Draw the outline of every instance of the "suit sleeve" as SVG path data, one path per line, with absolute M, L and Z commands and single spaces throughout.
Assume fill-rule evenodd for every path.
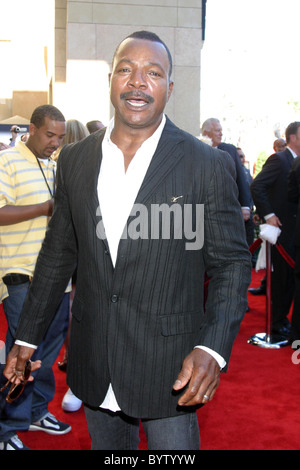
M 246 207 L 250 208 L 252 205 L 252 200 L 249 185 L 236 148 L 233 144 L 222 143 L 217 147 L 221 150 L 226 151 L 230 155 L 234 162 L 236 175 L 236 182 L 238 189 L 238 199 L 240 203 L 241 207 Z
M 207 300 L 205 310 L 205 322 L 201 330 L 200 344 L 208 347 L 220 354 L 228 364 L 233 343 L 238 332 L 247 307 L 247 289 L 251 280 L 251 270 L 250 253 L 246 241 L 245 228 L 237 196 L 234 166 L 231 157 L 221 151 L 209 186 L 204 206 L 204 246 L 203 251 L 206 271 L 210 279 Z
M 239 193 L 238 197 L 241 207 L 246 207 L 251 208 L 252 205 L 250 189 L 249 188 L 249 184 L 246 178 L 246 176 L 238 155 L 237 150 L 236 153 L 235 157 L 236 173 L 236 180 L 239 191 Z
M 271 188 L 274 184 L 281 173 L 281 167 L 280 160 L 276 154 L 274 154 L 268 158 L 261 171 L 256 177 L 253 181 L 251 185 L 251 191 L 254 203 L 254 204 L 259 215 L 262 218 L 267 215 L 275 212 L 269 200 L 268 194 Z
M 74 230 L 66 192 L 65 193 L 61 155 L 58 162 L 57 178 L 57 187 L 53 214 L 48 227 L 45 238 L 38 257 L 33 278 L 29 292 L 22 311 L 16 335 L 19 340 L 29 343 L 39 345 L 61 301 L 67 285 L 75 270 L 77 257 L 77 248 Z

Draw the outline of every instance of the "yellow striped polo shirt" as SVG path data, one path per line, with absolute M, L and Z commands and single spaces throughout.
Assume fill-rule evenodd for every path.
M 53 193 L 56 163 L 52 160 L 40 161 L 41 169 L 35 156 L 23 142 L 19 142 L 15 147 L 0 152 L 0 208 L 9 205 L 20 206 L 38 204 L 46 201 L 52 197 L 49 190 Z M 40 249 L 45 236 L 45 232 L 48 224 L 48 216 L 41 216 L 34 219 L 11 225 L 5 226 L 0 226 L 0 279 L 8 273 L 22 273 L 32 276 Z M 46 177 L 49 187 L 49 189 L 45 179 Z M 0 288 L 0 300 L 2 293 Z

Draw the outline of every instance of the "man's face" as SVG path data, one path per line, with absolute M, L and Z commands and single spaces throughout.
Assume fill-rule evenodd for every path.
M 27 145 L 30 149 L 37 157 L 42 158 L 49 158 L 55 150 L 57 150 L 61 145 L 64 137 L 66 133 L 66 123 L 62 121 L 57 121 L 53 120 L 46 116 L 44 123 L 41 127 L 37 128 L 34 124 L 30 124 L 30 137 L 28 141 L 27 140 Z
M 285 150 L 286 148 L 286 143 L 284 139 L 277 139 L 274 144 L 274 148 L 275 152 L 280 152 Z
M 213 148 L 214 147 L 216 147 L 221 144 L 222 140 L 222 127 L 220 123 L 218 122 L 212 122 L 210 131 L 205 131 L 212 141 Z
M 148 40 L 136 39 L 131 38 L 124 41 L 120 46 L 115 56 L 112 73 L 110 77 L 110 89 L 111 101 L 115 109 L 115 117 L 116 123 L 131 127 L 136 129 L 157 128 L 161 121 L 163 112 L 173 89 L 173 82 L 170 81 L 169 74 L 170 65 L 167 52 L 162 44 Z
M 300 155 L 300 127 L 298 127 L 297 132 L 297 133 L 290 136 L 290 140 L 289 144 L 293 150 L 294 150 L 297 155 Z

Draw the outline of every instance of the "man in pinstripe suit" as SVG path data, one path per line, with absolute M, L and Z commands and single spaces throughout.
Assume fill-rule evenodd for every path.
M 172 58 L 166 45 L 154 33 L 138 32 L 122 41 L 115 52 L 110 79 L 111 100 L 115 110 L 114 118 L 107 128 L 93 134 L 83 141 L 62 149 L 58 165 L 58 177 L 54 211 L 40 255 L 31 288 L 17 333 L 17 339 L 27 342 L 28 346 L 15 345 L 10 354 L 5 373 L 9 379 L 16 374 L 22 376 L 24 361 L 34 351 L 30 346 L 40 342 L 68 280 L 77 264 L 77 286 L 72 309 L 73 315 L 68 364 L 68 383 L 71 389 L 84 403 L 93 449 L 137 449 L 140 419 L 146 432 L 149 449 L 199 449 L 200 443 L 196 410 L 205 403 L 212 400 L 219 383 L 221 369 L 227 370 L 231 350 L 247 305 L 246 294 L 250 279 L 251 266 L 237 192 L 233 162 L 227 154 L 204 144 L 176 127 L 163 113 L 173 88 L 171 78 Z M 203 309 L 203 283 L 205 270 L 211 279 L 205 313 Z M 154 217 L 159 207 L 160 217 Z

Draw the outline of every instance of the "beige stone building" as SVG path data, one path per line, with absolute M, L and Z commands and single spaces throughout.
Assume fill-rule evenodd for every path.
M 113 54 L 117 44 L 129 33 L 142 29 L 152 30 L 160 36 L 169 46 L 174 61 L 173 78 L 175 85 L 173 94 L 167 106 L 167 114 L 176 124 L 195 135 L 199 135 L 200 119 L 200 81 L 201 51 L 203 43 L 203 22 L 205 1 L 201 0 L 42 0 L 14 1 L 14 15 L 11 11 L 12 3 L 8 0 L 2 0 L 0 8 L 1 18 L 8 18 L 0 32 L 0 51 L 4 80 L 0 81 L 0 121 L 15 115 L 29 118 L 34 108 L 38 105 L 47 102 L 59 107 L 68 119 L 78 119 L 85 123 L 90 120 L 98 119 L 107 124 L 112 114 L 109 98 L 108 75 Z M 8 67 L 3 69 L 4 62 Z

